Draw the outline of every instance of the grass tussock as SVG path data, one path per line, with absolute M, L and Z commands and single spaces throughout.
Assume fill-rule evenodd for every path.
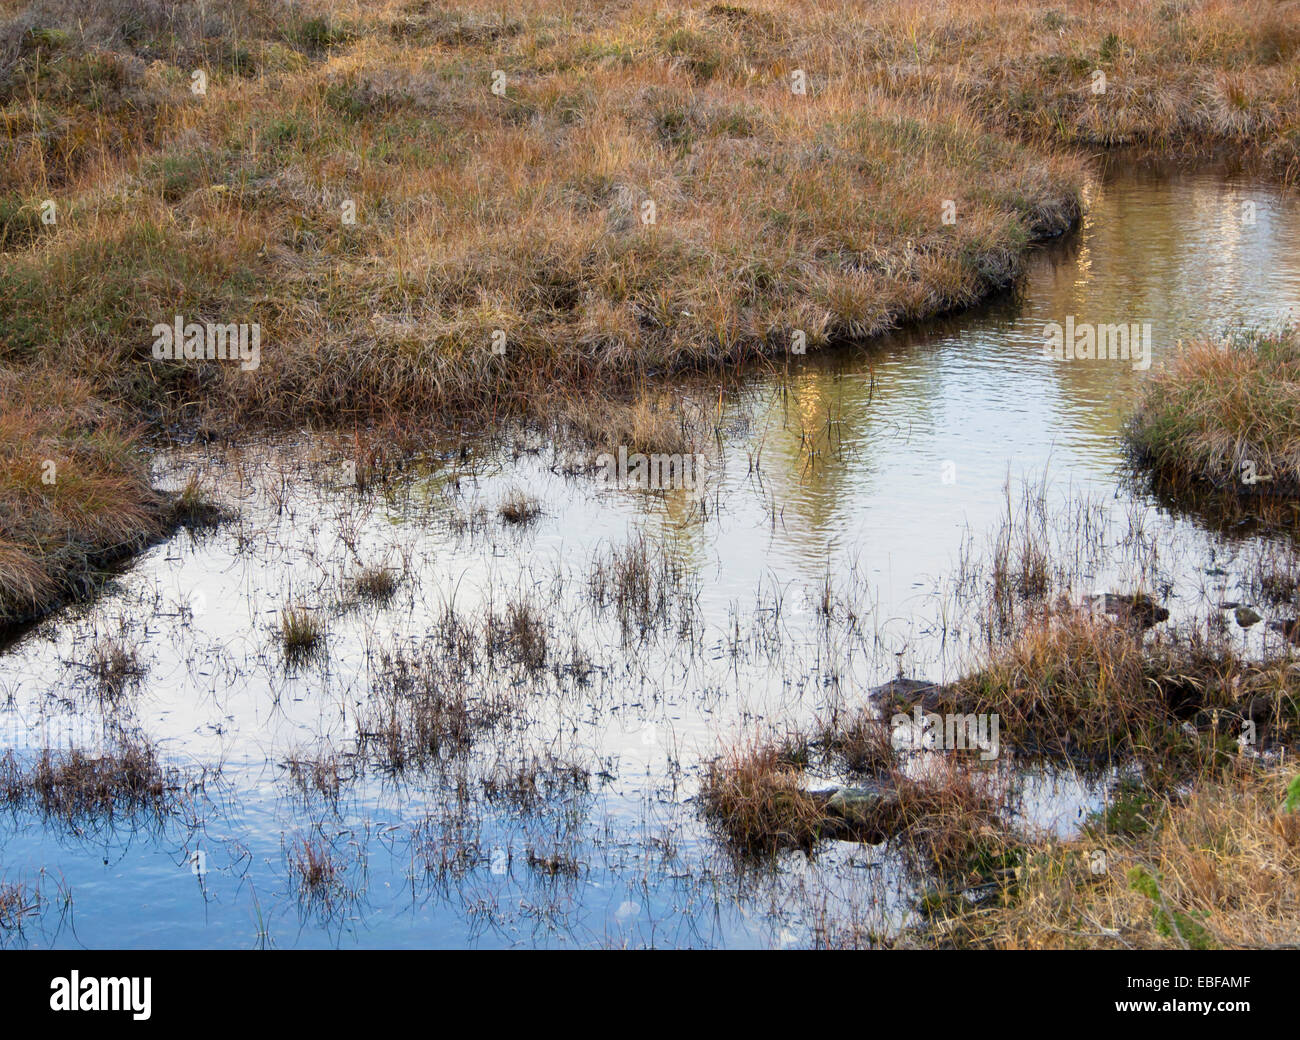
M 349 586 L 352 598 L 359 602 L 381 605 L 388 603 L 396 593 L 400 580 L 398 575 L 391 568 L 380 566 L 366 566 L 350 579 Z
M 933 763 L 923 777 L 911 776 L 897 757 L 874 758 L 864 785 L 815 790 L 806 783 L 808 738 L 797 736 L 781 742 L 750 742 L 734 747 L 708 764 L 701 786 L 702 811 L 725 838 L 729 849 L 744 859 L 761 860 L 788 849 L 812 850 L 829 838 L 875 844 L 894 839 L 916 863 L 942 879 L 976 869 L 986 839 L 1002 835 L 997 808 L 1002 798 L 990 776 L 953 761 Z
M 498 515 L 508 524 L 515 526 L 527 526 L 543 514 L 540 500 L 520 490 L 515 489 L 506 494 L 498 506 Z
M 1253 724 L 1259 740 L 1280 743 L 1292 742 L 1300 731 L 1300 671 L 1284 656 L 1253 662 L 1210 635 L 1175 632 L 1153 633 L 1136 624 L 1084 607 L 1062 605 L 1042 613 L 996 651 L 983 666 L 943 690 L 927 710 L 999 715 L 1002 741 L 1023 754 L 1102 765 L 1136 756 L 1169 768 L 1174 775 L 1185 775 L 1189 769 L 1220 765 L 1234 752 L 1247 722 Z
M 1242 496 L 1276 495 L 1294 497 L 1300 494 L 1300 331 L 1293 325 L 1272 331 L 1239 333 L 1222 341 L 1202 341 L 1189 345 L 1150 380 L 1127 428 L 1127 439 L 1138 460 L 1172 482 L 1200 484 Z
M 285 608 L 281 611 L 279 630 L 280 640 L 287 660 L 297 662 L 308 659 L 323 651 L 325 644 L 325 629 L 323 623 L 314 611 L 304 606 L 297 605 Z

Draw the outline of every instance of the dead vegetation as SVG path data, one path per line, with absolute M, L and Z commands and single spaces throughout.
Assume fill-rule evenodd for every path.
M 45 749 L 31 761 L 22 760 L 12 749 L 0 758 L 0 804 L 15 810 L 27 810 L 75 826 L 113 821 L 118 818 L 162 820 L 179 806 L 183 792 L 182 778 L 177 770 L 163 765 L 155 747 L 144 740 L 122 736 L 109 748 L 101 751 Z

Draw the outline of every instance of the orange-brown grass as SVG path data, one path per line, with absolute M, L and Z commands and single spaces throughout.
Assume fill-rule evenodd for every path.
M 165 501 L 151 490 L 147 461 L 137 450 L 132 435 L 115 423 L 113 410 L 97 398 L 83 379 L 64 380 L 50 373 L 0 371 L 0 626 L 38 616 L 59 600 L 82 593 L 94 584 L 97 569 L 145 545 L 166 526 Z
M 1008 840 L 996 813 L 1001 798 L 989 773 L 971 770 L 953 759 L 930 762 L 923 777 L 908 776 L 899 760 L 875 750 L 869 768 L 873 791 L 846 803 L 804 785 L 804 772 L 811 749 L 819 747 L 832 760 L 843 752 L 844 743 L 822 744 L 828 731 L 823 726 L 821 738 L 794 734 L 779 742 L 748 741 L 731 748 L 708 764 L 701 787 L 701 801 L 706 817 L 716 825 L 732 851 L 746 859 L 761 859 L 790 848 L 813 850 L 823 839 L 836 838 L 874 843 L 897 838 L 913 861 L 946 881 L 984 872 L 991 841 L 1000 846 Z M 875 738 L 860 738 L 875 745 Z
M 1160 474 L 1185 482 L 1197 482 L 1244 495 L 1300 495 L 1300 329 L 1290 326 L 1278 330 L 1238 334 L 1222 342 L 1203 341 L 1189 345 L 1150 380 L 1127 428 L 1127 438 L 1139 460 Z
M 787 356 L 797 332 L 813 350 L 971 303 L 1015 279 L 1030 241 L 1065 230 L 1077 217 L 1084 166 L 1058 145 L 1141 144 L 1189 154 L 1226 146 L 1295 175 L 1298 143 L 1295 5 L 1142 2 L 1062 10 L 1026 0 L 992 3 L 696 3 L 669 10 L 645 0 L 568 5 L 530 0 L 505 11 L 487 0 L 437 10 L 421 2 L 181 5 L 155 0 L 1 0 L 0 18 L 0 368 L 11 374 L 5 412 L 44 412 L 33 365 L 56 383 L 81 381 L 103 405 L 95 430 L 130 430 L 141 418 L 203 434 L 245 432 L 249 423 L 388 424 L 410 416 L 483 428 L 518 413 L 570 428 L 601 444 L 681 440 L 679 415 L 627 403 L 684 367 L 731 371 L 747 359 Z M 77 563 L 123 541 L 121 527 L 143 527 L 154 505 L 138 474 L 120 467 L 125 433 L 103 433 L 116 446 L 80 479 L 96 483 L 76 523 L 28 526 L 30 457 L 19 427 L 11 472 L 0 473 L 0 502 L 15 500 L 0 536 L 0 617 L 17 617 L 67 595 Z M 151 328 L 180 314 L 187 320 L 260 325 L 261 366 L 153 359 Z M 1108 73 L 1107 93 L 1090 92 L 1095 69 Z M 193 72 L 206 75 L 206 94 L 192 92 Z
M 745 856 L 760 858 L 787 848 L 811 849 L 827 832 L 823 808 L 801 784 L 801 772 L 777 747 L 763 744 L 750 744 L 732 749 L 709 764 L 701 787 L 701 796 L 706 815 L 717 823 L 733 849 Z
M 1189 768 L 1220 764 L 1249 718 L 1274 740 L 1294 740 L 1300 705 L 1300 675 L 1285 657 L 1258 662 L 1246 660 L 1225 643 L 1202 634 L 1144 633 L 1139 625 L 1065 604 L 1040 613 L 988 658 L 984 665 L 944 690 L 935 712 L 997 713 L 1002 742 L 1026 754 L 1068 758 L 1094 764 L 1116 763 L 1136 755 L 1172 768 L 1172 775 L 1184 775 Z M 1188 722 L 1198 731 L 1195 737 L 1182 727 Z
M 1198 787 L 1183 799 L 1170 797 L 1155 814 L 1155 826 L 1133 834 L 1091 833 L 1074 841 L 1049 843 L 1026 849 L 1015 882 L 996 904 L 935 923 L 926 942 L 1006 948 L 1253 948 L 1295 945 L 1300 929 L 1300 890 L 1294 882 L 1300 866 L 1300 812 L 1285 808 L 1288 785 L 1295 789 L 1296 778 L 1290 771 L 1241 769 Z

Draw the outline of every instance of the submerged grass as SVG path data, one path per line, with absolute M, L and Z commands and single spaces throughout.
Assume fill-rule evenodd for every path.
M 73 825 L 125 816 L 161 819 L 180 803 L 180 774 L 162 764 L 155 747 L 143 740 L 122 738 L 117 746 L 101 751 L 45 749 L 32 761 L 21 760 L 11 749 L 0 760 L 0 804 L 16 809 L 32 809 L 45 816 Z

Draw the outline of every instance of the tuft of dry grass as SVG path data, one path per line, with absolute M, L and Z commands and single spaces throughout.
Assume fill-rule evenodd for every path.
M 1172 482 L 1201 484 L 1243 496 L 1273 495 L 1300 496 L 1300 329 L 1292 325 L 1271 331 L 1244 331 L 1219 342 L 1203 341 L 1190 344 L 1149 381 L 1126 429 L 1127 441 L 1138 460 Z
M 534 497 L 520 490 L 516 489 L 508 493 L 502 500 L 498 506 L 498 513 L 505 522 L 512 525 L 519 526 L 530 524 L 542 514 L 541 503 Z
M 998 714 L 1002 741 L 1022 754 L 1104 765 L 1137 755 L 1183 776 L 1187 769 L 1222 764 L 1248 720 L 1258 725 L 1261 736 L 1276 742 L 1295 739 L 1300 714 L 1300 674 L 1285 656 L 1251 662 L 1221 640 L 1197 633 L 1149 634 L 1140 626 L 1082 607 L 1063 604 L 1042 611 L 970 674 L 942 690 L 928 711 Z
M 291 883 L 303 904 L 327 910 L 335 906 L 347 893 L 347 869 L 323 838 L 299 838 L 292 844 L 287 853 Z
M 923 778 L 909 776 L 898 759 L 887 751 L 873 750 L 868 786 L 813 790 L 804 785 L 808 738 L 797 735 L 778 742 L 749 741 L 733 747 L 707 764 L 700 791 L 702 810 L 726 839 L 728 848 L 744 859 L 761 860 L 792 847 L 810 851 L 827 838 L 874 843 L 895 839 L 915 862 L 941 879 L 980 872 L 987 858 L 988 838 L 1007 841 L 996 810 L 1001 797 L 989 775 L 951 760 L 932 763 Z M 830 745 L 839 753 L 847 745 Z
M 775 746 L 754 743 L 735 747 L 709 763 L 701 785 L 701 797 L 706 815 L 717 822 L 733 848 L 744 856 L 762 858 L 788 848 L 812 849 L 826 834 L 827 830 L 822 804 L 802 785 L 801 770 Z
M 285 608 L 281 611 L 279 633 L 286 659 L 293 661 L 302 661 L 318 653 L 324 648 L 325 638 L 325 628 L 315 612 L 304 606 L 297 605 Z
M 348 584 L 352 594 L 358 601 L 380 604 L 387 603 L 395 594 L 400 580 L 391 568 L 379 566 L 367 566 L 354 576 Z

